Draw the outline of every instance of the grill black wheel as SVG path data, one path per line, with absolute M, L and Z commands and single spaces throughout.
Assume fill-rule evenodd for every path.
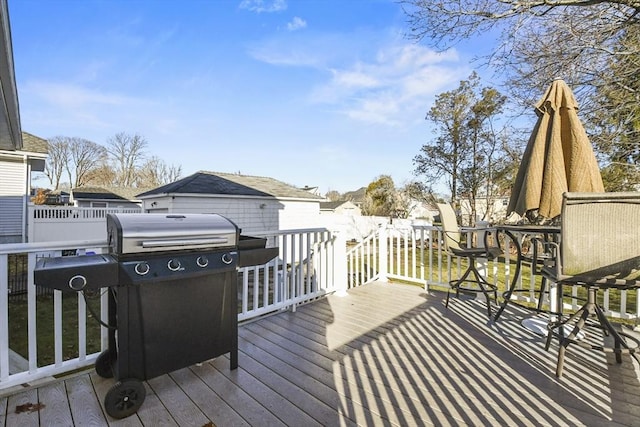
M 144 385 L 140 380 L 134 379 L 125 379 L 114 384 L 105 396 L 104 403 L 107 414 L 114 418 L 119 419 L 127 417 L 135 413 L 140 407 L 144 401 L 146 396 L 146 391 Z
M 114 359 L 112 356 L 111 351 L 107 350 L 101 352 L 97 358 L 95 364 L 95 368 L 96 372 L 100 377 L 105 378 L 111 378 L 115 375 L 113 375 L 112 363 Z

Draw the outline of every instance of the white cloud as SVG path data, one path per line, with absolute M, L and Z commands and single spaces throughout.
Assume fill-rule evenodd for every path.
M 287 30 L 292 31 L 294 31 L 305 28 L 307 26 L 307 22 L 301 18 L 296 16 L 291 22 L 287 23 Z
M 360 70 L 337 71 L 333 69 L 333 80 L 335 84 L 347 88 L 373 88 L 380 85 L 380 81 L 374 76 Z
M 386 126 L 399 126 L 423 119 L 436 94 L 449 89 L 460 80 L 467 77 L 470 70 L 468 66 L 460 61 L 457 51 L 451 50 L 441 53 L 397 37 L 395 31 L 388 32 L 348 34 L 315 34 L 305 31 L 304 36 L 293 38 L 275 37 L 254 45 L 249 53 L 256 59 L 273 65 L 307 67 L 320 71 L 327 77 L 309 90 L 308 100 L 314 104 L 324 104 L 354 120 L 382 124 Z
M 53 83 L 40 81 L 27 83 L 23 90 L 39 97 L 42 101 L 60 108 L 70 108 L 72 109 L 85 108 L 91 105 L 102 105 L 117 106 L 131 103 L 133 99 L 129 97 L 117 94 L 106 93 L 71 84 Z
M 119 129 L 129 125 L 129 120 L 135 120 L 133 111 L 142 113 L 148 111 L 155 104 L 147 100 L 114 93 L 100 91 L 79 85 L 44 81 L 31 81 L 21 86 L 21 106 L 26 116 L 30 116 L 32 125 L 40 125 L 49 132 L 73 135 L 80 134 L 83 129 L 90 129 L 87 134 L 94 133 L 100 129 L 114 128 Z M 140 120 L 139 113 L 137 119 Z
M 311 95 L 312 102 L 337 105 L 341 111 L 352 119 L 373 123 L 395 126 L 412 121 L 417 117 L 423 118 L 434 96 L 464 76 L 468 71 L 465 66 L 459 65 L 456 51 L 449 51 L 441 54 L 420 46 L 409 44 L 399 44 L 384 48 L 380 48 L 372 59 L 348 64 L 331 70 L 331 79 L 315 88 Z
M 281 11 L 287 9 L 287 5 L 285 0 L 274 0 L 270 1 L 264 0 L 242 0 L 239 6 L 241 9 L 245 9 L 257 13 L 262 13 L 264 12 L 269 13 Z
M 323 66 L 324 62 L 322 51 L 317 49 L 313 45 L 308 45 L 307 48 L 302 48 L 297 42 L 283 43 L 280 40 L 274 39 L 249 48 L 249 55 L 255 59 L 262 62 L 273 65 L 286 66 L 298 66 L 319 68 Z

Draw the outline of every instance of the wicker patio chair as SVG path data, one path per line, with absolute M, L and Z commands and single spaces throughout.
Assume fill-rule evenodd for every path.
M 487 281 L 485 277 L 478 270 L 476 261 L 478 258 L 489 259 L 494 259 L 503 252 L 497 247 L 487 247 L 485 238 L 485 247 L 465 247 L 461 245 L 461 233 L 454 210 L 449 204 L 437 204 L 440 215 L 443 232 L 443 238 L 446 250 L 449 255 L 457 257 L 463 257 L 467 259 L 467 267 L 464 273 L 457 279 L 450 280 L 445 305 L 448 308 L 449 299 L 451 291 L 455 290 L 457 298 L 460 292 L 477 294 L 481 292 L 485 296 L 487 303 L 488 316 L 491 320 L 491 294 L 497 305 L 497 286 Z
M 562 376 L 565 352 L 570 344 L 575 343 L 587 348 L 615 353 L 617 363 L 621 363 L 623 353 L 630 354 L 640 363 L 637 354 L 639 342 L 636 338 L 613 326 L 597 301 L 598 291 L 608 289 L 627 290 L 640 288 L 640 192 L 620 192 L 616 193 L 564 193 L 563 200 L 560 244 L 554 244 L 557 255 L 555 267 L 543 269 L 543 273 L 548 279 L 558 283 L 559 290 L 564 285 L 579 285 L 585 288 L 587 293 L 586 301 L 580 309 L 566 318 L 561 318 L 549 324 L 546 346 L 547 350 L 554 335 L 559 336 L 559 349 L 556 371 L 557 378 Z M 588 339 L 575 339 L 584 336 L 582 332 L 590 319 L 594 319 L 601 332 L 612 339 L 613 344 L 610 348 L 599 344 L 590 344 Z M 564 337 L 565 324 L 573 326 L 571 333 Z M 633 342 L 631 347 L 627 341 Z

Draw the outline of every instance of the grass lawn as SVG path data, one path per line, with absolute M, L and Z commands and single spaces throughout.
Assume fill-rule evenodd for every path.
M 36 306 L 38 366 L 44 366 L 54 363 L 54 296 L 38 296 Z M 78 294 L 64 294 L 62 301 L 62 321 L 63 339 L 62 343 L 63 361 L 78 357 Z M 13 351 L 28 359 L 28 346 L 27 303 L 26 299 L 9 300 L 9 346 Z M 87 309 L 86 331 L 87 354 L 91 354 L 100 350 L 100 326 Z M 99 300 L 87 300 L 93 309 L 99 314 Z

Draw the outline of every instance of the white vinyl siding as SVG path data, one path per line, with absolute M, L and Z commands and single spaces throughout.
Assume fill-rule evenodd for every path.
M 26 165 L 21 159 L 9 159 L 5 158 L 0 160 L 0 243 L 22 242 L 23 215 L 26 179 Z
M 23 196 L 0 196 L 0 243 L 17 242 L 21 241 L 22 231 L 23 211 Z
M 3 159 L 4 160 L 0 160 L 0 170 L 1 174 L 0 185 L 0 196 L 25 196 L 26 174 L 26 166 L 23 161 Z
M 171 202 L 170 213 L 214 213 L 222 215 L 231 220 L 241 228 L 243 233 L 261 232 L 268 231 L 316 227 L 319 222 L 319 201 L 287 201 L 273 198 L 209 197 L 180 196 L 176 195 Z M 167 205 L 160 203 L 160 199 L 156 199 L 158 207 Z M 145 207 L 149 210 L 149 201 L 146 201 Z

